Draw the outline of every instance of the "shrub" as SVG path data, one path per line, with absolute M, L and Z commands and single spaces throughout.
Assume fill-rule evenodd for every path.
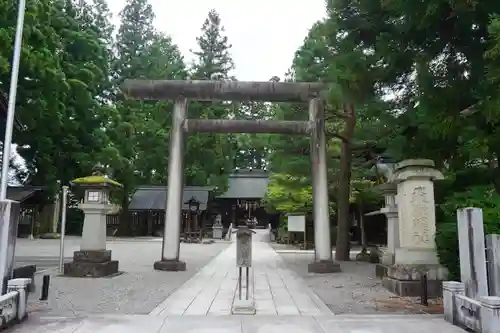
M 436 237 L 435 236 L 438 256 L 441 264 L 449 270 L 450 274 L 449 278 L 458 280 L 460 277 L 459 249 L 456 210 L 461 208 L 472 207 L 481 208 L 483 211 L 483 218 L 485 234 L 496 234 L 500 233 L 500 197 L 491 186 L 473 186 L 462 192 L 457 192 L 450 196 L 446 197 L 442 204 L 438 206 L 440 219 L 437 224 Z

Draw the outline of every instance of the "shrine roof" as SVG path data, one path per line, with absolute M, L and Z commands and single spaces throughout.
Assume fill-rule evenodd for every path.
M 40 186 L 31 186 L 27 185 L 29 186 L 8 186 L 7 191 L 7 199 L 17 201 L 21 203 L 23 203 L 29 199 L 44 191 L 44 188 Z
M 167 194 L 167 186 L 138 186 L 133 195 L 129 207 L 129 211 L 163 210 L 166 210 Z M 193 197 L 200 202 L 199 210 L 203 211 L 207 209 L 207 204 L 209 197 L 209 192 L 213 190 L 213 187 L 207 186 L 185 186 L 183 193 L 183 210 L 188 210 L 189 208 L 187 202 Z
M 228 190 L 216 198 L 227 199 L 263 199 L 266 193 L 269 180 L 269 175 L 266 171 L 257 169 L 243 169 L 239 170 L 236 170 L 228 176 Z

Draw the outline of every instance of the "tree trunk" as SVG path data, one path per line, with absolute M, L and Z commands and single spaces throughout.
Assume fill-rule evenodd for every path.
M 350 248 L 349 231 L 350 227 L 349 210 L 350 185 L 352 157 L 351 140 L 354 134 L 356 122 L 355 104 L 349 103 L 344 106 L 344 112 L 346 116 L 344 128 L 342 135 L 345 139 L 341 143 L 339 174 L 338 184 L 337 207 L 337 237 L 335 259 L 339 261 L 346 261 L 350 260 Z
M 132 230 L 130 222 L 128 206 L 129 206 L 128 193 L 127 189 L 125 187 L 123 190 L 123 196 L 121 202 L 121 210 L 119 218 L 119 224 L 118 229 L 116 234 L 117 236 L 128 237 L 132 236 Z
M 361 234 L 361 245 L 363 250 L 366 250 L 367 248 L 367 238 L 364 220 L 363 209 L 362 205 L 359 205 L 358 207 L 359 219 L 359 223 Z
M 496 152 L 495 151 L 496 159 L 497 159 L 496 163 L 492 163 L 494 164 L 492 175 L 493 174 L 492 180 L 495 190 L 498 193 L 496 194 L 500 194 L 500 161 L 499 163 L 500 155 L 500 151 L 498 151 L 498 148 L 495 148 Z

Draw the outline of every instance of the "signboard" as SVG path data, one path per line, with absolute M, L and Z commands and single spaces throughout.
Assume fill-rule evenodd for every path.
M 252 237 L 253 231 L 245 227 L 238 229 L 236 232 L 237 242 L 236 251 L 237 249 L 236 258 L 236 263 L 237 267 L 251 267 L 252 261 Z
M 306 219 L 304 215 L 289 215 L 288 218 L 288 223 L 287 228 L 288 226 L 288 232 L 305 232 L 305 227 Z

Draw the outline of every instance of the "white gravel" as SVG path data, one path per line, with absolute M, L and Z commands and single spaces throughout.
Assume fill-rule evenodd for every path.
M 394 309 L 390 310 L 385 310 L 379 307 L 374 300 L 388 299 L 395 296 L 384 288 L 381 284 L 381 280 L 375 276 L 375 265 L 370 263 L 353 261 L 340 263 L 342 272 L 329 274 L 320 274 L 308 273 L 307 269 L 308 263 L 313 262 L 313 254 L 309 253 L 282 253 L 278 252 L 282 257 L 288 268 L 294 271 L 305 280 L 308 285 L 323 301 L 335 314 L 375 314 L 383 312 L 388 312 L 395 313 Z M 277 250 L 284 249 L 283 245 L 272 246 Z
M 187 262 L 187 272 L 169 272 L 155 271 L 152 264 L 160 258 L 162 242 L 158 240 L 133 239 L 127 240 L 122 240 L 108 241 L 108 249 L 112 250 L 112 258 L 120 262 L 120 270 L 124 274 L 111 278 L 73 278 L 57 276 L 57 272 L 55 268 L 49 271 L 52 275 L 48 301 L 39 301 L 42 275 L 36 275 L 36 281 L 37 291 L 30 295 L 28 311 L 33 312 L 40 312 L 45 315 L 62 316 L 83 316 L 89 314 L 147 314 L 163 301 L 176 289 L 186 282 L 200 269 L 227 247 L 230 243 L 198 244 L 181 244 L 181 259 Z M 20 251 L 16 251 L 16 255 L 20 254 L 24 257 L 31 256 L 34 261 L 58 252 L 58 240 L 38 240 L 30 242 L 26 241 L 18 243 Z M 72 250 L 77 248 L 78 239 L 69 239 L 67 248 Z

